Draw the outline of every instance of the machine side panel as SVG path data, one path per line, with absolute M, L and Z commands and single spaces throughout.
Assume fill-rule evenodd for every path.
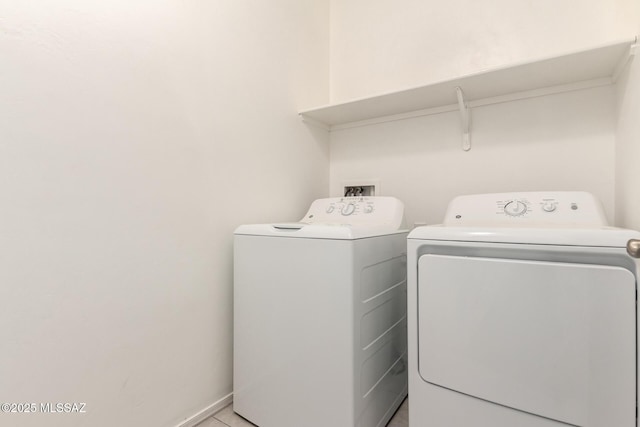
M 356 427 L 384 427 L 407 395 L 406 276 L 406 233 L 402 234 L 376 237 L 356 241 L 355 262 L 354 312 L 353 317 L 356 333 L 356 338 L 353 344 L 354 364 L 356 383 L 354 394 Z

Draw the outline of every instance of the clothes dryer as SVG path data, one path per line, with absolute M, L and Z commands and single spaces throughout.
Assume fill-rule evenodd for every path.
M 639 232 L 608 227 L 600 204 L 591 194 L 580 192 L 533 192 L 464 196 L 454 199 L 449 205 L 443 225 L 422 227 L 413 230 L 408 237 L 408 302 L 410 427 L 554 427 L 569 426 L 592 427 L 635 427 L 637 423 L 637 315 L 636 311 Z
M 407 394 L 406 311 L 406 235 L 403 203 L 392 197 L 347 197 L 315 200 L 300 223 L 244 225 L 235 231 L 234 249 L 234 411 L 260 427 L 314 427 L 341 426 L 382 427 L 387 423 Z

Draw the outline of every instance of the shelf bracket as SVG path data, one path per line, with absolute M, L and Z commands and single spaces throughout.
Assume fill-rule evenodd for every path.
M 459 110 L 460 112 L 463 132 L 463 136 L 462 149 L 465 151 L 469 151 L 471 148 L 470 131 L 470 111 L 465 101 L 464 96 L 462 89 L 458 86 L 456 89 Z

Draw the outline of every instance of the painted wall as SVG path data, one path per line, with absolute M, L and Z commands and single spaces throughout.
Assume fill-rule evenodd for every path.
M 0 414 L 0 426 L 174 427 L 188 417 L 210 407 L 232 392 L 232 232 L 239 223 L 298 220 L 313 199 L 328 195 L 328 146 L 325 135 L 300 123 L 298 109 L 328 102 L 328 2 L 324 0 L 276 0 L 268 2 L 241 0 L 194 1 L 156 0 L 99 2 L 80 0 L 25 2 L 0 0 L 0 295 L 0 402 L 86 402 L 86 414 Z
M 340 195 L 343 182 L 371 179 L 379 180 L 383 195 L 392 195 L 405 201 L 408 226 L 418 223 L 436 224 L 442 221 L 448 202 L 457 195 L 493 192 L 560 190 L 589 190 L 602 200 L 609 220 L 613 220 L 615 118 L 614 113 L 614 90 L 611 85 L 591 89 L 474 108 L 472 112 L 472 148 L 467 153 L 461 150 L 462 139 L 459 113 L 447 113 L 335 131 L 331 135 L 331 194 Z
M 615 88 L 611 86 L 476 108 L 472 111 L 472 151 L 461 152 L 460 118 L 457 112 L 331 132 L 331 194 L 340 194 L 342 183 L 379 178 L 383 195 L 396 195 L 406 202 L 409 222 L 440 223 L 448 201 L 457 195 L 470 193 L 553 189 L 591 191 L 603 201 L 610 222 L 615 220 L 615 141 L 616 137 Z M 498 66 L 547 57 L 629 38 L 637 34 L 638 0 L 574 0 L 559 2 L 554 0 L 530 1 L 494 0 L 487 2 L 456 0 L 447 2 L 412 0 L 367 2 L 363 0 L 331 1 L 331 99 L 335 102 L 421 85 Z
M 332 103 L 420 85 L 503 65 L 561 54 L 627 38 L 637 32 L 636 17 L 640 6 L 637 0 L 494 0 L 487 1 L 457 0 L 440 1 L 435 0 L 331 0 L 331 93 Z
M 617 132 L 616 155 L 616 224 L 623 227 L 640 230 L 640 188 L 638 184 L 638 169 L 640 165 L 640 118 L 640 57 L 640 51 L 636 49 L 636 56 L 625 70 L 617 83 Z M 640 26 L 638 32 L 640 35 Z

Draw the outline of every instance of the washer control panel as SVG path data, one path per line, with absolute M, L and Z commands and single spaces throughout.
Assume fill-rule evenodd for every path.
M 307 213 L 301 222 L 310 223 L 319 223 L 357 225 L 387 225 L 392 224 L 400 229 L 404 227 L 404 206 L 401 201 L 392 197 L 367 196 L 365 197 L 346 197 L 319 199 L 313 202 Z
M 499 226 L 510 225 L 531 225 L 548 224 L 584 226 L 608 226 L 607 222 L 600 202 L 590 193 L 582 192 L 524 192 L 522 193 L 498 193 L 462 196 L 456 198 L 449 204 L 444 223 L 448 225 L 459 225 L 494 224 Z

